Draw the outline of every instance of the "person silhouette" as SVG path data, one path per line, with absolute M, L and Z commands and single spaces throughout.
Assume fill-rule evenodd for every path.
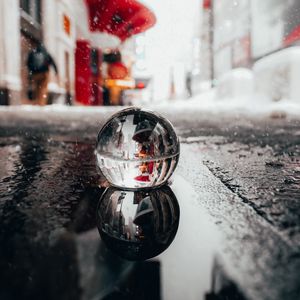
M 49 71 L 51 65 L 54 69 L 57 76 L 58 70 L 56 65 L 52 57 L 41 43 L 38 43 L 36 47 L 31 50 L 28 54 L 27 62 L 29 85 L 28 94 L 28 98 L 33 101 L 39 105 L 46 105 L 48 100 L 48 93 Z

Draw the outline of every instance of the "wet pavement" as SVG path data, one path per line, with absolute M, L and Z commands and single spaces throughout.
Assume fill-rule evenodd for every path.
M 100 238 L 96 211 L 105 188 L 99 185 L 105 183 L 97 171 L 94 152 L 97 132 L 114 109 L 87 111 L 75 110 L 71 112 L 42 110 L 27 111 L 23 109 L 0 111 L 0 224 L 0 274 L 0 299 L 239 299 L 299 299 L 300 293 L 300 142 L 300 121 L 287 118 L 258 117 L 199 115 L 191 112 L 175 115 L 171 110 L 163 112 L 173 122 L 181 140 L 181 157 L 176 175 L 171 187 L 180 207 L 180 222 L 166 250 L 153 259 L 136 262 L 121 258 L 111 251 L 117 243 L 110 244 Z

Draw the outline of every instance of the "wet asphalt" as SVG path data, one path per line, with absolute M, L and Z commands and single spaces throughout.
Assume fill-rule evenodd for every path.
M 0 111 L 0 211 L 1 218 L 0 239 L 0 299 L 177 299 L 186 294 L 188 299 L 300 299 L 300 119 L 284 116 L 257 116 L 198 114 L 194 112 L 174 113 L 171 109 L 161 112 L 173 122 L 181 141 L 181 155 L 174 185 L 181 211 L 186 218 L 181 218 L 179 228 L 186 228 L 172 244 L 177 245 L 163 253 L 155 263 L 146 262 L 137 264 L 118 258 L 103 246 L 98 246 L 99 238 L 95 216 L 96 207 L 105 189 L 99 183 L 106 183 L 97 171 L 94 156 L 95 141 L 98 132 L 105 121 L 117 108 L 91 111 L 26 110 L 20 109 Z M 182 269 L 183 277 L 190 271 L 176 260 L 180 258 L 195 265 L 195 269 L 203 268 L 203 274 L 195 272 L 190 275 L 191 286 L 179 276 L 174 276 L 173 282 L 166 280 L 166 273 L 175 274 Z M 145 281 L 137 279 L 146 268 L 153 286 L 146 285 Z M 217 241 L 199 237 L 215 231 L 220 235 Z M 99 259 L 94 263 L 88 247 Z M 197 211 L 200 218 L 209 220 L 203 223 L 197 220 Z M 193 233 L 187 239 L 183 238 L 191 229 Z M 189 248 L 199 249 L 189 256 Z M 132 280 L 138 280 L 137 287 L 133 288 Z M 196 288 L 201 282 L 205 282 L 201 290 Z M 188 221 L 193 211 L 196 215 Z M 189 194 L 186 190 L 192 190 L 194 194 Z M 205 243 L 207 250 L 201 250 Z M 83 275 L 91 272 L 94 276 Z

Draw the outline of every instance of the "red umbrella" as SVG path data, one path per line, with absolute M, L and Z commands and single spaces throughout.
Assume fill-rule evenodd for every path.
M 122 79 L 126 78 L 127 75 L 128 77 L 128 68 L 121 62 L 116 62 L 114 63 L 110 63 L 108 66 L 108 72 L 107 70 L 110 79 Z
M 91 31 L 96 31 L 105 32 L 119 37 L 122 42 L 131 36 L 145 31 L 151 27 L 156 23 L 156 18 L 152 11 L 142 4 L 134 0 L 85 0 L 87 4 L 89 15 L 89 26 Z

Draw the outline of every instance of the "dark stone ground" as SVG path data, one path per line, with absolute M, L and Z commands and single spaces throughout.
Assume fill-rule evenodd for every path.
M 291 243 L 300 248 L 300 120 L 275 120 L 271 119 L 264 120 L 248 120 L 243 123 L 236 125 L 234 121 L 229 124 L 214 124 L 210 126 L 200 124 L 183 133 L 183 141 L 190 143 L 194 141 L 191 137 L 201 137 L 197 140 L 198 149 L 204 157 L 204 163 L 215 176 L 220 179 L 225 186 L 240 197 L 243 202 L 250 206 L 264 219 L 288 238 Z
M 205 208 L 209 211 L 225 238 L 224 252 L 228 252 L 232 263 L 238 271 L 235 277 L 250 290 L 250 298 L 257 299 L 298 299 L 300 295 L 300 179 L 300 124 L 299 120 L 286 118 L 282 119 L 233 117 L 216 120 L 206 116 L 203 121 L 196 121 L 188 127 L 188 123 L 178 126 L 182 132 L 181 136 L 188 156 L 181 171 L 187 178 L 191 178 L 194 188 L 201 193 L 205 189 L 216 193 L 216 201 L 210 197 L 201 200 Z M 198 176 L 194 171 L 202 162 L 217 180 L 207 185 L 203 184 L 206 174 L 201 179 L 200 173 L 206 171 L 199 167 Z
M 182 152 L 178 173 L 190 182 L 199 196 L 199 203 L 206 209 L 224 237 L 224 244 L 222 250 L 229 259 L 229 270 L 249 299 L 300 299 L 300 120 L 293 118 L 249 117 L 232 115 L 220 116 L 188 112 L 177 115 L 170 110 L 163 112 L 174 124 L 182 143 Z M 81 212 L 85 211 L 87 215 L 92 214 L 98 199 L 103 191 L 98 188 L 99 176 L 96 171 L 93 156 L 94 144 L 98 130 L 113 110 L 89 112 L 72 111 L 74 113 L 53 111 L 43 112 L 37 111 L 29 112 L 19 109 L 0 112 L 0 212 L 1 218 L 0 245 L 7 245 L 0 248 L 0 271 L 16 260 L 16 249 L 24 248 L 22 258 L 26 262 L 16 277 L 13 266 L 8 273 L 0 273 L 0 285 L 15 287 L 14 280 L 24 281 L 22 285 L 29 296 L 36 287 L 37 282 L 46 283 L 38 277 L 40 273 L 32 265 L 41 266 L 51 272 L 52 266 L 42 258 L 55 256 L 58 265 L 60 261 L 58 253 L 43 253 L 43 245 L 51 243 L 57 244 L 55 231 L 71 227 L 77 232 L 82 232 L 96 225 L 91 217 L 88 222 L 81 219 Z M 32 256 L 32 249 L 28 251 L 26 235 L 40 242 L 34 252 L 41 254 Z M 65 287 L 57 287 L 56 291 L 51 290 L 48 299 L 54 299 Z M 68 263 L 60 262 L 61 278 Z M 19 299 L 7 295 L 0 292 L 0 299 Z M 76 270 L 71 273 L 74 278 L 69 281 L 70 287 L 78 274 Z M 68 299 L 78 299 L 71 295 Z

